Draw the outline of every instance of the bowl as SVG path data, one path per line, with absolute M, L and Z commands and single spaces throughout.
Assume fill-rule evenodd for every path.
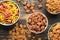
M 46 0 L 46 10 L 51 14 L 55 15 L 60 13 L 59 8 L 58 10 L 59 6 L 57 8 L 57 5 L 54 0 L 50 1 L 51 0 Z M 57 1 L 56 0 L 56 2 L 57 2 Z M 51 4 L 50 5 L 50 3 L 51 3 Z
M 52 27 L 56 27 L 57 30 L 59 26 L 57 27 L 58 24 L 60 25 L 60 22 L 55 23 L 49 28 L 49 30 L 48 30 L 48 40 L 50 40 L 50 36 L 49 33 L 51 31 L 51 29 L 54 29 Z M 56 33 L 55 31 L 54 33 Z M 57 34 L 56 37 L 57 37 Z M 56 30 L 55 30 L 56 31 Z M 51 34 L 51 33 L 50 33 Z M 55 35 L 55 34 L 54 35 Z M 54 36 L 53 37 L 54 37 Z M 54 39 L 55 39 L 55 38 Z
M 27 19 L 27 28 L 32 32 L 36 34 L 38 34 L 44 32 L 48 26 L 48 20 L 46 16 L 41 12 L 35 12 L 35 13 L 40 14 L 44 17 L 45 17 L 47 22 L 45 27 L 43 31 L 36 32 L 36 31 L 31 30 L 28 24 L 28 20 L 30 16 L 34 14 L 34 13 L 30 14 Z
M 8 24 L 3 24 L 1 21 L 0 24 L 6 26 L 10 26 L 14 24 L 19 20 L 20 16 L 20 9 L 18 5 L 13 1 L 9 1 L 7 0 L 5 1 L 1 1 L 0 3 L 5 2 L 11 2 L 15 4 L 18 9 L 18 17 L 15 22 Z

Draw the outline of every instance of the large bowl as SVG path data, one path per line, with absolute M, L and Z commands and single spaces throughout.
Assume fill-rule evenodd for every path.
M 44 32 L 48 26 L 48 19 L 47 18 L 42 12 L 34 12 L 37 13 L 41 14 L 45 17 L 46 17 L 47 21 L 47 24 L 43 31 L 39 32 L 33 31 L 28 27 L 28 19 L 32 14 L 33 14 L 35 13 L 30 14 L 28 18 L 27 17 L 27 28 L 32 32 L 36 34 L 38 34 Z
M 19 4 L 17 4 L 13 1 L 7 0 L 3 0 L 5 1 L 0 1 L 0 3 L 3 2 L 8 1 L 12 2 L 17 6 L 19 11 L 19 15 L 16 21 L 10 24 L 4 24 L 0 22 L 0 24 L 6 26 L 10 26 L 14 24 L 19 20 L 20 16 L 20 9 L 18 5 Z

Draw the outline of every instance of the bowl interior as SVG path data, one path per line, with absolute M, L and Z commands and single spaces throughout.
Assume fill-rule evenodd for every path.
M 18 9 L 18 13 L 19 11 L 18 16 L 18 17 L 16 21 L 10 24 L 4 24 L 0 22 L 1 25 L 9 26 L 14 24 L 19 20 L 20 16 L 20 9 L 18 5 L 13 1 L 8 0 L 10 1 L 6 0 L 5 1 L 1 1 L 0 3 L 5 2 L 11 2 L 15 4 Z
M 47 24 L 44 30 L 40 32 L 32 31 L 28 26 L 28 20 L 30 16 L 34 14 L 35 13 L 30 14 L 28 18 L 27 19 L 27 26 L 30 31 L 37 34 L 44 32 L 48 26 L 48 20 L 46 16 L 41 12 L 34 12 L 42 15 L 46 18 Z

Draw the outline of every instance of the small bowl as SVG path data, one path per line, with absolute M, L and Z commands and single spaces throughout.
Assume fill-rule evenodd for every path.
M 28 18 L 27 19 L 27 28 L 32 32 L 36 34 L 38 34 L 44 32 L 48 26 L 48 19 L 47 18 L 42 12 L 34 12 L 40 14 L 41 14 L 45 17 L 46 17 L 47 23 L 47 24 L 43 31 L 39 32 L 33 31 L 28 27 L 28 20 L 31 15 L 35 13 L 30 14 Z
M 59 22 L 55 23 L 49 28 L 48 33 L 48 40 L 50 40 L 49 33 L 52 27 L 57 24 L 57 23 L 60 23 L 60 22 Z
M 10 26 L 14 24 L 19 20 L 20 16 L 20 9 L 18 5 L 13 1 L 7 0 L 3 0 L 5 1 L 0 1 L 0 3 L 7 1 L 12 2 L 18 7 L 19 12 L 19 16 L 16 21 L 10 24 L 4 24 L 0 22 L 0 24 L 6 26 Z

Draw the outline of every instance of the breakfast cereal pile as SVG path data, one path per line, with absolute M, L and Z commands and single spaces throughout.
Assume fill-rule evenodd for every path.
M 17 20 L 19 15 L 19 11 L 17 5 L 16 6 L 13 2 L 7 1 L 3 1 L 5 2 L 1 2 L 0 5 L 0 22 L 3 24 L 9 24 L 13 23 Z
M 60 12 L 60 0 L 46 0 L 46 7 L 49 12 L 53 14 L 55 14 L 59 12 Z
M 56 24 L 52 26 L 49 32 L 49 36 L 50 40 L 60 40 L 60 23 L 56 23 Z
M 37 32 L 41 32 L 46 28 L 47 24 L 47 18 L 43 15 L 40 13 L 33 13 L 30 17 L 29 15 L 28 22 L 28 28 L 33 31 Z

